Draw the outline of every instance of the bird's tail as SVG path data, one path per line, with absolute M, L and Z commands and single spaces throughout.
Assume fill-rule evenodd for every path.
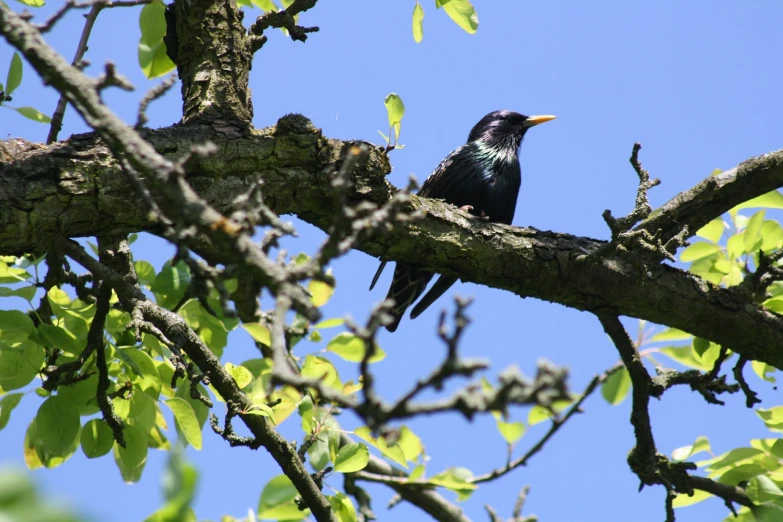
M 410 315 L 412 320 L 416 318 L 444 293 L 457 281 L 456 277 L 441 275 L 432 287 L 414 307 Z
M 391 312 L 394 317 L 394 321 L 390 324 L 386 325 L 386 329 L 392 333 L 396 330 L 407 308 L 422 294 L 433 275 L 432 273 L 406 265 L 398 263 L 395 268 L 392 284 L 387 295 L 387 299 L 393 299 L 395 304 Z

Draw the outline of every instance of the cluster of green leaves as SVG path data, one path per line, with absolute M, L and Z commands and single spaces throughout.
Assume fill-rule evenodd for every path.
M 768 218 L 768 214 L 783 208 L 783 194 L 773 191 L 741 204 L 730 210 L 727 214 L 712 221 L 697 232 L 698 239 L 680 253 L 680 261 L 689 263 L 688 270 L 712 284 L 728 287 L 738 285 L 759 266 L 759 251 L 769 256 L 783 247 L 783 230 L 778 220 Z M 749 447 L 739 447 L 717 456 L 695 463 L 711 478 L 723 484 L 732 485 L 747 484 L 746 489 L 751 499 L 761 507 L 752 511 L 747 508 L 740 508 L 738 519 L 730 514 L 725 522 L 777 521 L 783 518 L 783 438 L 752 439 Z M 643 356 L 657 367 L 666 367 L 656 356 L 661 355 L 681 366 L 706 372 L 711 371 L 722 349 L 719 345 L 673 328 L 665 328 L 650 336 L 646 335 L 644 322 L 640 321 L 637 345 Z M 609 377 L 603 384 L 602 394 L 610 404 L 620 404 L 628 394 L 631 384 L 627 370 L 623 368 Z M 767 409 L 756 409 L 757 414 L 771 433 L 783 433 L 783 405 Z M 694 444 L 676 449 L 672 454 L 673 460 L 684 460 L 703 452 L 711 453 L 709 439 L 700 436 Z M 763 305 L 774 312 L 783 313 L 783 284 L 776 282 L 771 285 Z M 758 361 L 752 361 L 751 368 L 762 382 L 775 383 L 775 368 Z M 697 491 L 693 496 L 679 495 L 674 502 L 675 508 L 694 504 L 712 497 L 707 492 Z M 740 212 L 748 209 L 760 209 L 749 215 Z
M 33 107 L 12 107 L 6 104 L 12 100 L 12 95 L 21 84 L 23 77 L 23 63 L 19 54 L 14 52 L 7 72 L 5 85 L 0 82 L 0 107 L 11 109 L 31 120 L 42 123 L 50 123 L 51 119 Z M 35 4 L 26 4 L 30 6 Z M 42 1 L 39 5 L 43 5 Z
M 78 378 L 61 384 L 51 393 L 40 386 L 39 378 L 53 366 L 76 362 L 87 345 L 87 334 L 95 314 L 95 305 L 74 298 L 56 285 L 41 297 L 52 310 L 51 318 L 38 317 L 34 303 L 40 286 L 38 267 L 41 259 L 2 257 L 0 261 L 0 296 L 21 298 L 29 304 L 30 314 L 15 309 L 0 312 L 0 430 L 6 426 L 14 409 L 27 397 L 38 395 L 41 400 L 23 441 L 24 460 L 30 469 L 61 466 L 79 449 L 89 459 L 112 455 L 125 482 L 139 481 L 150 449 L 171 450 L 178 446 L 169 442 L 171 417 L 178 442 L 198 450 L 203 446 L 202 430 L 209 413 L 207 405 L 191 397 L 189 381 L 180 379 L 176 388 L 170 387 L 174 370 L 169 349 L 152 335 L 144 335 L 140 344 L 126 328 L 131 317 L 117 306 L 109 309 L 104 335 L 110 398 L 114 412 L 122 421 L 125 446 L 118 445 L 108 424 L 104 420 L 97 401 L 98 371 L 95 352 L 85 359 Z M 239 363 L 225 362 L 224 367 L 254 404 L 250 412 L 265 416 L 279 426 L 295 412 L 299 414 L 311 465 L 316 472 L 330 465 L 336 473 L 350 473 L 366 467 L 371 450 L 406 468 L 412 462 L 423 464 L 425 459 L 422 442 L 406 427 L 401 427 L 399 440 L 393 442 L 372 437 L 367 428 L 354 431 L 355 442 L 340 446 L 340 429 L 332 406 L 319 400 L 316 392 L 304 394 L 287 385 L 268 393 L 272 369 L 270 360 L 258 358 Z M 222 357 L 230 332 L 238 328 L 239 320 L 222 315 L 217 293 L 214 289 L 206 301 L 216 315 L 212 315 L 190 294 L 191 274 L 185 263 L 166 263 L 158 272 L 146 260 L 134 262 L 141 286 L 163 307 L 177 311 L 216 355 Z M 331 356 L 355 363 L 365 358 L 365 343 L 349 331 L 339 331 L 325 343 L 325 332 L 343 326 L 343 319 L 332 318 L 310 326 L 302 316 L 296 315 L 290 327 L 303 333 L 290 337 L 290 347 L 300 353 L 300 341 L 317 349 L 294 358 L 305 377 L 314 378 L 348 395 L 361 389 L 361 383 L 343 382 Z M 308 515 L 295 504 L 296 491 L 285 476 L 274 478 L 264 489 L 258 507 L 258 517 L 298 520 Z M 170 513 L 182 513 L 193 493 L 175 495 L 178 486 L 167 495 L 167 504 L 154 520 L 175 520 Z M 329 498 L 342 521 L 356 521 L 356 511 L 346 495 L 338 493 Z M 314 305 L 323 306 L 333 296 L 333 286 L 313 280 L 308 285 Z M 268 345 L 272 340 L 266 324 L 254 323 L 241 325 L 256 342 Z M 180 464 L 173 481 L 190 486 L 195 483 L 195 472 Z M 212 387 L 197 386 L 200 393 L 224 401 Z M 432 477 L 447 487 L 453 483 L 446 480 L 450 471 Z M 386 353 L 378 346 L 370 362 L 382 361 Z M 224 281 L 229 293 L 237 288 L 235 280 Z M 292 262 L 304 263 L 308 256 L 298 255 Z
M 675 449 L 672 453 L 672 459 L 682 461 L 702 453 L 708 453 L 711 457 L 707 459 L 696 461 L 696 465 L 705 472 L 706 476 L 722 484 L 733 485 L 743 484 L 749 497 L 758 507 L 752 510 L 745 507 L 739 510 L 738 517 L 728 516 L 725 522 L 773 522 L 783 519 L 783 481 L 780 477 L 783 470 L 783 439 L 777 438 L 752 439 L 748 447 L 739 447 L 719 455 L 713 455 L 709 440 L 704 436 L 699 436 L 693 444 Z M 778 433 L 783 432 L 783 405 L 768 410 L 760 409 L 756 412 L 770 430 Z M 673 501 L 676 508 L 692 505 L 710 498 L 711 494 L 698 490 L 692 496 L 680 495 Z
M 442 9 L 457 25 L 470 34 L 475 34 L 479 24 L 477 13 L 470 0 L 435 0 L 435 5 L 436 9 Z M 417 1 L 413 11 L 412 22 L 412 29 L 414 41 L 419 44 L 423 38 L 423 27 L 424 11 L 420 3 Z

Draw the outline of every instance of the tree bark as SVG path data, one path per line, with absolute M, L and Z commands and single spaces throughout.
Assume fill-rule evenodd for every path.
M 783 369 L 783 317 L 756 305 L 752 297 L 738 288 L 720 288 L 677 268 L 661 264 L 638 253 L 621 254 L 602 240 L 488 223 L 475 219 L 447 204 L 413 196 L 413 207 L 425 210 L 428 217 L 365 241 L 358 248 L 371 255 L 413 264 L 468 281 L 510 291 L 522 297 L 533 297 L 586 311 L 609 308 L 617 313 L 675 327 L 728 347 L 745 356 Z M 93 135 L 74 136 L 70 141 L 45 147 L 12 139 L 0 143 L 0 254 L 17 254 L 45 251 L 53 234 L 71 237 L 156 230 L 157 224 L 149 220 L 144 205 L 132 200 L 133 188 L 106 147 Z M 207 126 L 176 127 L 146 132 L 144 138 L 171 161 L 185 154 L 192 145 L 211 140 L 221 152 L 203 162 L 188 182 L 216 209 L 228 212 L 235 197 L 261 179 L 265 203 L 278 214 L 292 214 L 327 231 L 335 216 L 331 184 L 325 172 L 338 163 L 348 142 L 325 138 L 305 117 L 289 114 L 272 127 L 257 131 L 245 138 L 227 138 Z M 368 162 L 356 173 L 349 201 L 386 202 L 396 190 L 384 179 L 391 167 L 383 151 L 373 147 Z M 783 177 L 783 150 L 765 156 L 734 172 L 755 183 L 743 183 L 742 198 L 752 198 L 778 185 Z M 690 214 L 702 221 L 712 219 L 737 203 L 731 190 L 698 190 L 707 180 L 686 199 L 688 205 L 697 205 L 703 212 Z M 680 195 L 664 207 L 678 216 Z M 219 261 L 220 253 L 205 246 L 205 254 Z

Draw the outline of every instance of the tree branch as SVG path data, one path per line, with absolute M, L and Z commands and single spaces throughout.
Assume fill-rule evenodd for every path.
M 633 259 L 610 253 L 595 257 L 586 255 L 600 250 L 606 243 L 589 238 L 467 220 L 458 210 L 441 202 L 411 196 L 413 208 L 426 212 L 428 217 L 364 239 L 356 248 L 375 256 L 411 263 L 472 282 L 589 311 L 611 303 L 620 314 L 668 325 L 730 347 L 750 360 L 759 360 L 783 369 L 783 318 L 755 303 L 752 297 L 735 290 L 718 288 L 676 268 L 657 264 L 641 271 Z M 111 159 L 109 150 L 87 135 L 46 147 L 28 145 L 13 139 L 0 144 L 15 161 L 0 164 L 0 252 L 6 254 L 39 253 L 48 248 L 44 239 L 57 232 L 70 237 L 159 229 L 159 223 L 149 220 L 146 210 L 126 197 L 134 188 Z M 177 127 L 144 134 L 156 149 L 167 151 L 172 159 L 197 142 L 211 139 L 220 151 L 187 177 L 193 188 L 219 211 L 229 212 L 236 197 L 248 190 L 248 186 L 262 178 L 265 205 L 278 214 L 293 213 L 328 232 L 335 218 L 331 180 L 321 174 L 325 169 L 335 170 L 349 143 L 326 139 L 302 116 L 290 116 L 248 138 L 232 139 L 220 136 L 208 127 Z M 353 174 L 354 185 L 347 199 L 351 205 L 363 201 L 385 203 L 395 191 L 383 178 L 390 168 L 387 157 L 372 147 L 367 161 Z M 753 176 L 760 189 L 744 193 L 746 197 L 761 195 L 771 183 L 783 183 L 783 150 L 754 163 L 760 170 L 741 169 L 744 176 Z M 205 239 L 194 249 L 212 262 L 232 262 L 232 257 Z M 730 207 L 726 202 L 709 205 L 717 212 Z M 731 192 L 717 191 L 722 198 Z M 117 209 L 109 215 L 104 208 Z
M 665 456 L 658 453 L 655 444 L 648 408 L 650 397 L 661 397 L 666 388 L 652 379 L 645 366 L 639 353 L 616 314 L 612 310 L 604 309 L 595 313 L 618 351 L 624 364 L 628 370 L 632 383 L 632 405 L 631 422 L 634 428 L 636 444 L 628 456 L 628 464 L 641 481 L 640 489 L 646 485 L 663 485 L 667 491 L 666 506 L 667 522 L 674 522 L 674 514 L 672 504 L 674 493 L 692 495 L 695 488 L 706 491 L 724 499 L 729 505 L 733 502 L 749 507 L 755 506 L 742 488 L 720 484 L 708 478 L 691 476 L 689 471 L 696 469 L 696 465 L 688 462 L 672 462 Z

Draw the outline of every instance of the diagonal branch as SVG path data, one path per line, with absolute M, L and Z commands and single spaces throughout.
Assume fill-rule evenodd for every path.
M 180 316 L 163 308 L 148 300 L 135 282 L 135 272 L 132 265 L 127 241 L 118 240 L 111 254 L 106 253 L 110 267 L 89 256 L 80 246 L 69 241 L 60 239 L 55 242 L 57 247 L 107 285 L 114 289 L 127 311 L 140 311 L 143 317 L 161 331 L 193 361 L 203 373 L 209 376 L 211 383 L 223 398 L 236 404 L 241 412 L 251 410 L 252 403 L 238 387 L 232 377 L 225 371 L 217 358 Z M 240 414 L 241 418 L 262 446 L 266 448 L 297 489 L 317 520 L 322 521 L 337 522 L 329 503 L 312 479 L 292 444 L 288 443 L 261 415 Z M 130 278 L 123 277 L 123 273 L 130 274 Z M 125 270 L 119 271 L 124 264 Z
M 686 462 L 673 462 L 657 451 L 652 431 L 652 425 L 648 409 L 650 397 L 660 398 L 666 388 L 652 379 L 645 366 L 639 353 L 616 314 L 608 309 L 603 309 L 595 313 L 619 353 L 624 364 L 628 370 L 632 383 L 632 405 L 631 422 L 634 428 L 636 444 L 628 456 L 628 464 L 641 481 L 640 489 L 646 485 L 663 485 L 667 491 L 666 506 L 667 522 L 674 522 L 674 512 L 671 504 L 675 493 L 691 495 L 695 489 L 704 490 L 724 499 L 729 506 L 734 503 L 749 507 L 755 507 L 745 490 L 739 487 L 721 484 L 708 478 L 691 476 L 689 471 L 696 469 L 695 464 Z

